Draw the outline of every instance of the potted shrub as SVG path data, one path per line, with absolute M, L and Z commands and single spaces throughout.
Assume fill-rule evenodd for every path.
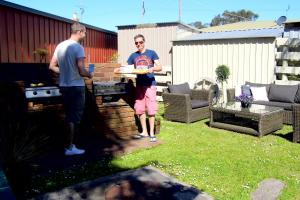
M 227 81 L 229 77 L 230 73 L 229 67 L 225 65 L 220 65 L 216 68 L 215 72 L 216 74 L 216 78 L 217 82 L 221 84 L 221 88 L 222 92 L 221 95 L 221 99 L 222 103 L 227 102 Z

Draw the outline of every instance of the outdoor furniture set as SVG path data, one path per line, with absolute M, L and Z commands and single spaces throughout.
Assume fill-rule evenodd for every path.
M 300 142 L 300 84 L 296 85 L 285 85 L 267 84 L 263 84 L 247 82 L 241 86 L 241 92 L 248 93 L 249 88 L 252 96 L 253 94 L 253 101 L 252 106 L 257 105 L 264 105 L 266 109 L 273 107 L 280 108 L 283 110 L 282 115 L 282 119 L 284 124 L 292 124 L 294 129 L 293 138 L 293 142 Z M 228 101 L 233 101 L 238 94 L 236 94 L 237 89 L 228 89 L 227 91 Z
M 215 127 L 262 136 L 282 128 L 282 124 L 292 124 L 294 132 L 293 133 L 293 142 L 300 142 L 300 85 L 288 85 L 262 84 L 246 82 L 245 85 L 239 86 L 242 89 L 228 89 L 227 91 L 228 103 L 212 103 L 216 93 L 213 89 L 205 90 L 196 90 L 190 89 L 188 83 L 176 85 L 169 85 L 167 89 L 164 89 L 162 94 L 165 107 L 165 118 L 169 120 L 188 123 L 200 120 L 206 118 L 210 118 L 210 126 Z M 237 92 L 249 94 L 253 96 L 253 101 L 250 108 L 242 108 L 241 103 L 236 101 Z

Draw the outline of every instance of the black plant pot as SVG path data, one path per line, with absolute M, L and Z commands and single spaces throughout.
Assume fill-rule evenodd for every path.
M 244 108 L 250 108 L 251 107 L 251 103 L 249 102 L 241 102 L 241 107 Z

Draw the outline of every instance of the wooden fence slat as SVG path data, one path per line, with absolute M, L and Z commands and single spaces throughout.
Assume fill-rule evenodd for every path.
M 297 75 L 300 74 L 300 67 L 293 67 L 295 66 L 291 67 L 286 67 L 278 66 L 275 68 L 275 72 L 278 73 L 293 74 Z
M 300 52 L 289 52 L 285 53 L 281 52 L 277 52 L 276 55 L 276 59 L 279 60 L 287 60 L 300 61 Z

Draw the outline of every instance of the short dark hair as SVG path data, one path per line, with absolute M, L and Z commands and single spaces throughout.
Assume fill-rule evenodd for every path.
M 76 33 L 78 31 L 85 31 L 86 29 L 87 28 L 83 25 L 77 22 L 76 22 L 72 24 L 71 29 L 71 33 Z
M 144 41 L 145 41 L 145 37 L 141 34 L 136 34 L 138 35 L 134 36 L 134 40 L 136 40 L 138 38 L 142 38 L 143 40 Z

